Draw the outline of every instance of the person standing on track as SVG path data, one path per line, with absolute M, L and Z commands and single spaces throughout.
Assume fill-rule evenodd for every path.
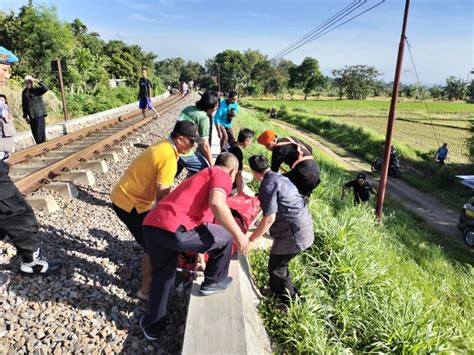
M 48 87 L 41 81 L 30 76 L 25 76 L 24 81 L 26 86 L 22 93 L 22 100 L 23 116 L 27 123 L 30 125 L 32 134 L 37 145 L 46 141 L 45 124 L 45 118 L 47 113 L 43 99 L 43 95 L 48 91 Z M 38 83 L 40 87 L 34 87 L 34 83 Z
M 133 161 L 113 189 L 111 195 L 111 200 L 116 214 L 127 227 L 139 245 L 144 248 L 143 267 L 143 276 L 141 288 L 137 293 L 137 297 L 144 300 L 148 299 L 150 284 L 150 260 L 142 236 L 142 225 L 145 217 L 152 207 L 153 203 L 157 203 L 170 192 L 177 170 L 177 162 L 179 155 L 189 152 L 200 139 L 196 124 L 186 121 L 178 121 L 167 140 L 158 142 L 150 146 Z
M 273 130 L 265 130 L 258 138 L 258 143 L 265 146 L 267 150 L 272 151 L 271 166 L 271 171 L 278 172 L 282 163 L 287 164 L 291 169 L 284 174 L 298 189 L 299 193 L 307 198 L 309 198 L 314 189 L 320 184 L 320 172 L 319 167 L 312 154 L 312 150 L 311 146 L 297 138 L 293 137 L 278 138 L 276 134 Z
M 198 146 L 197 150 L 194 152 L 180 156 L 178 163 L 178 168 L 177 177 L 182 171 L 185 167 L 191 175 L 196 173 L 212 165 L 213 159 L 210 145 L 211 127 L 210 123 L 211 123 L 212 116 L 216 110 L 218 105 L 218 98 L 217 93 L 210 91 L 206 91 L 202 96 L 199 101 L 196 102 L 195 106 L 189 106 L 182 110 L 178 119 L 193 122 L 198 126 L 198 132 L 201 138 L 201 142 Z
M 313 224 L 309 210 L 302 195 L 298 193 L 296 186 L 286 177 L 270 170 L 267 158 L 261 154 L 249 158 L 249 164 L 253 174 L 261 184 L 258 191 L 258 198 L 262 207 L 263 217 L 258 226 L 249 239 L 251 245 L 269 231 L 273 241 L 268 266 L 270 277 L 270 289 L 283 303 L 285 307 L 289 304 L 290 300 L 295 298 L 299 293 L 298 289 L 293 285 L 288 268 L 290 261 L 300 253 L 311 246 L 314 240 Z
M 0 137 L 0 241 L 6 237 L 13 243 L 22 259 L 20 270 L 22 273 L 30 275 L 48 275 L 59 270 L 62 266 L 61 262 L 49 261 L 40 255 L 40 241 L 37 235 L 39 228 L 33 211 L 9 176 L 9 166 L 7 162 L 9 155 L 4 153 L 13 151 L 13 139 L 4 139 L 4 135 L 5 125 L 0 127 L 3 133 Z M 19 60 L 14 54 L 3 47 L 0 47 L 0 87 L 5 86 L 10 77 L 10 66 Z M 9 281 L 8 274 L 0 273 L 0 285 L 5 284 Z M 0 121 L 3 122 L 5 117 L 1 117 Z M 2 110 L 1 116 L 6 115 Z
M 354 198 L 354 205 L 365 204 L 369 202 L 370 196 L 371 193 L 375 195 L 378 193 L 374 188 L 366 179 L 366 174 L 362 173 L 358 173 L 355 179 L 350 181 L 346 183 L 342 186 L 342 193 L 341 197 L 342 201 L 345 197 L 346 191 L 349 188 L 353 188 Z
M 152 94 L 152 84 L 148 77 L 146 68 L 142 68 L 141 72 L 142 76 L 139 81 L 139 92 L 138 97 L 139 103 L 139 107 L 142 111 L 143 117 L 146 118 L 146 109 L 152 110 L 154 113 L 154 119 L 157 119 L 159 116 L 151 101 Z
M 238 169 L 238 162 L 233 154 L 223 153 L 217 157 L 215 166 L 204 170 L 183 182 L 151 210 L 144 220 L 143 236 L 150 258 L 152 269 L 152 278 L 148 308 L 148 313 L 141 318 L 140 325 L 146 339 L 156 340 L 167 324 L 166 316 L 168 303 L 174 288 L 176 270 L 180 252 L 208 253 L 209 258 L 204 273 L 205 277 L 200 289 L 200 294 L 205 296 L 224 291 L 231 286 L 233 280 L 228 275 L 233 239 L 238 244 L 239 252 L 247 252 L 248 240 L 236 222 L 226 202 Z M 213 224 L 214 218 L 221 224 Z
M 234 133 L 232 126 L 238 111 L 238 95 L 235 91 L 231 91 L 226 99 L 221 100 L 217 111 L 214 117 L 214 121 L 217 128 L 218 133 L 221 140 L 221 151 L 225 151 L 229 145 L 232 146 L 236 141 Z

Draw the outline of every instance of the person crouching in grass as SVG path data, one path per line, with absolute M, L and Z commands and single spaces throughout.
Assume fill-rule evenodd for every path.
M 300 293 L 293 284 L 288 268 L 290 261 L 300 253 L 311 246 L 314 240 L 314 233 L 311 215 L 303 197 L 293 183 L 286 177 L 271 170 L 267 158 L 262 155 L 256 155 L 249 158 L 249 164 L 255 178 L 261 182 L 258 193 L 258 197 L 262 208 L 263 218 L 249 240 L 252 244 L 270 230 L 270 237 L 274 240 L 270 253 L 268 268 L 270 279 L 270 290 L 286 305 Z

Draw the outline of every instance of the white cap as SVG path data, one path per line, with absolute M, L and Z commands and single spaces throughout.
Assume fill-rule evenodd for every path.
M 26 75 L 24 79 L 25 83 L 27 81 L 33 81 L 33 77 L 29 75 L 27 77 Z

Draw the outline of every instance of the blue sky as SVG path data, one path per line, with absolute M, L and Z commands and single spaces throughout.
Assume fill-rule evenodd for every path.
M 146 50 L 155 52 L 161 59 L 178 56 L 202 62 L 206 59 L 227 48 L 243 50 L 249 48 L 258 49 L 271 56 L 349 4 L 350 0 L 250 0 L 228 1 L 204 0 L 139 0 L 135 1 L 115 0 L 55 0 L 43 0 L 36 3 L 56 6 L 61 19 L 67 21 L 79 18 L 93 31 L 99 32 L 104 39 L 119 39 L 129 43 L 139 44 Z M 446 76 L 455 75 L 467 79 L 469 71 L 474 67 L 474 49 L 473 0 L 412 0 L 407 36 L 410 43 L 421 80 L 427 84 L 443 83 Z M 290 54 L 287 58 L 299 63 L 306 55 L 317 58 L 324 73 L 329 75 L 331 70 L 345 65 L 368 64 L 377 67 L 387 82 L 393 79 L 404 4 L 405 0 L 387 0 L 384 4 L 350 23 L 307 45 Z M 28 0 L 0 0 L 0 10 L 16 10 Z M 412 83 L 415 79 L 409 58 L 405 55 L 403 81 Z M 375 4 L 378 0 L 368 0 L 368 4 Z

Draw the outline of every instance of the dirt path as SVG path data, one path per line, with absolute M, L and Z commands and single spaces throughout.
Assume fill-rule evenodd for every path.
M 459 216 L 459 212 L 450 209 L 443 205 L 433 197 L 414 188 L 402 180 L 389 178 L 387 188 L 387 192 L 391 198 L 399 202 L 407 209 L 423 219 L 427 225 L 438 232 L 445 237 L 448 243 L 457 243 L 466 250 L 470 249 L 465 244 L 461 234 L 456 226 Z M 370 164 L 364 161 L 360 158 L 338 146 L 334 148 L 334 145 L 323 138 L 302 128 L 287 123 L 272 120 L 272 123 L 285 129 L 294 131 L 304 136 L 307 141 L 340 163 L 349 171 L 364 171 L 378 184 L 379 176 L 371 173 Z

